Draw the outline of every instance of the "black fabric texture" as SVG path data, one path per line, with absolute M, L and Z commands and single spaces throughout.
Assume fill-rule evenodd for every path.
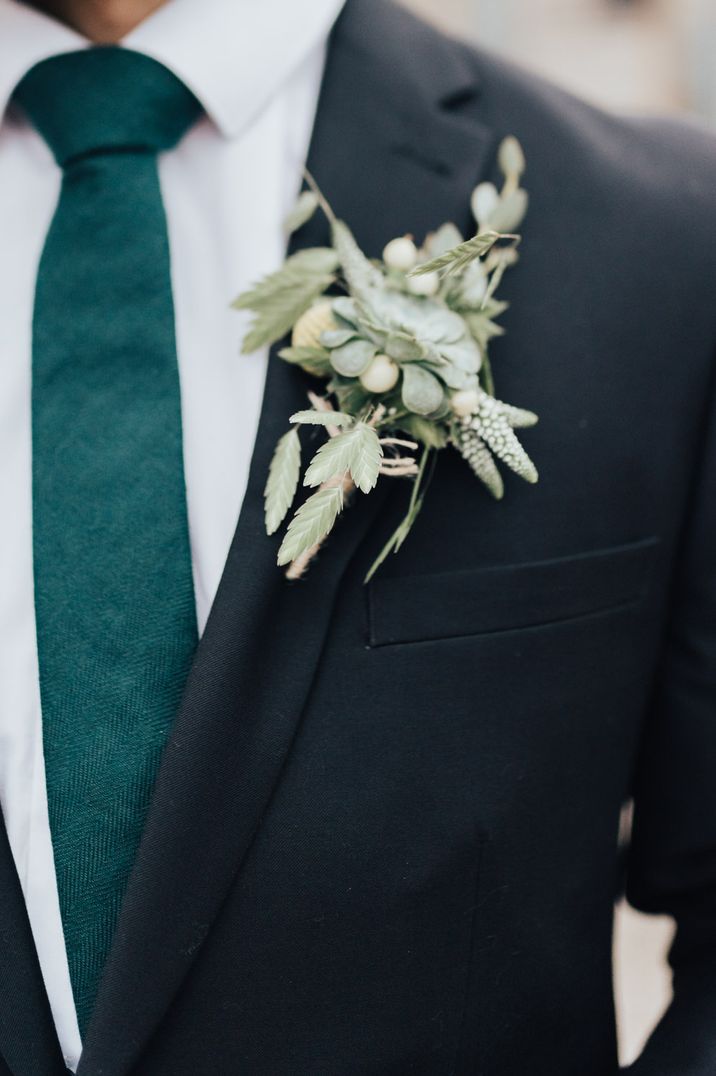
M 483 53 L 449 41 L 383 0 L 349 0 L 332 37 L 308 167 L 372 257 L 396 234 L 423 235 L 447 219 L 469 231 L 469 194 L 479 179 L 495 178 L 498 141 L 514 133 L 525 147 L 530 201 L 520 264 L 504 278 L 506 336 L 491 351 L 498 395 L 542 416 L 523 438 L 542 475 L 536 488 L 507 477 L 504 502 L 493 503 L 455 452 L 442 454 L 423 510 L 408 541 L 367 589 L 363 576 L 406 510 L 409 488 L 398 481 L 354 502 L 304 581 L 289 586 L 274 566 L 278 541 L 263 534 L 262 495 L 268 459 L 290 413 L 304 405 L 307 380 L 273 356 L 248 489 L 226 570 L 167 747 L 89 1031 L 78 1076 L 613 1076 L 618 1070 L 611 965 L 613 903 L 622 878 L 616 840 L 622 804 L 635 796 L 635 832 L 628 867 L 628 895 L 640 909 L 676 915 L 675 1000 L 633 1076 L 713 1076 L 716 1068 L 716 447 L 714 436 L 716 145 L 694 126 L 611 117 Z M 15 1076 L 25 1076 L 8 1000 L 0 989 L 0 1051 Z M 24 943 L 2 959 L 3 979 L 27 984 L 32 948 Z M 296 235 L 296 247 L 325 243 L 325 225 L 316 217 Z

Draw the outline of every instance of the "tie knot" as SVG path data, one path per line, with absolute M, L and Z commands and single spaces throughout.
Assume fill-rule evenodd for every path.
M 116 46 L 100 46 L 52 57 L 35 65 L 18 84 L 13 96 L 46 142 L 61 166 L 86 156 L 122 151 L 155 153 L 175 146 L 202 111 L 200 104 L 184 84 L 162 64 L 145 55 Z

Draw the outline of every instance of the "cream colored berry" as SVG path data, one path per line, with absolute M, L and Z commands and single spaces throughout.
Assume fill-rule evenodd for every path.
M 471 389 L 466 389 L 455 392 L 450 401 L 451 407 L 454 413 L 461 417 L 469 416 L 475 413 L 478 409 L 480 401 L 480 394 L 477 390 Z
M 500 195 L 495 185 L 489 182 L 483 182 L 476 187 L 472 194 L 471 203 L 472 212 L 481 229 L 485 229 L 492 215 L 500 204 Z
M 430 272 L 417 276 L 408 277 L 408 287 L 411 293 L 417 296 L 426 297 L 431 297 L 437 294 L 440 286 L 440 278 L 437 272 Z
M 293 328 L 292 337 L 292 347 L 299 347 L 318 348 L 322 346 L 320 338 L 322 333 L 328 331 L 333 331 L 339 328 L 332 311 L 332 299 L 324 298 L 317 301 L 300 317 Z
M 383 261 L 389 268 L 407 273 L 415 266 L 418 256 L 418 252 L 414 242 L 409 236 L 394 239 L 387 244 L 383 252 Z
M 400 371 L 398 365 L 387 355 L 381 353 L 376 355 L 367 368 L 360 377 L 361 384 L 368 392 L 379 394 L 389 392 L 397 383 Z

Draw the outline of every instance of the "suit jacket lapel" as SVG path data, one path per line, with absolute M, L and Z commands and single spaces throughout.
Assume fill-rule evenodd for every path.
M 0 817 L 0 1061 L 4 1060 L 13 1076 L 35 1076 L 39 1073 L 56 1076 L 66 1072 L 54 1026 L 21 889 L 4 824 Z
M 247 852 L 289 751 L 322 649 L 341 577 L 379 510 L 380 492 L 356 499 L 303 583 L 288 585 L 276 565 L 277 542 L 265 537 L 262 496 L 270 455 L 292 412 L 305 405 L 306 378 L 272 355 L 247 492 L 225 571 L 162 763 L 155 793 L 86 1041 L 78 1076 L 124 1076 L 157 1026 L 194 959 Z M 446 47 L 445 56 L 412 56 L 406 72 L 393 69 L 394 51 L 382 49 L 393 15 L 383 0 L 350 0 L 332 36 L 308 164 L 338 214 L 348 221 L 367 253 L 377 255 L 390 238 L 411 230 L 418 236 L 449 218 L 466 224 L 468 194 L 481 172 L 494 139 L 487 130 L 448 106 L 474 98 L 474 78 Z M 324 224 L 315 218 L 299 235 L 296 246 L 316 245 L 327 241 Z M 434 113 L 434 122 L 425 127 L 427 109 Z M 386 535 L 375 539 L 377 553 Z

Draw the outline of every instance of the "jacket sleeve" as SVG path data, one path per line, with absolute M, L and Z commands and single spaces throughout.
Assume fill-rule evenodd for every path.
M 669 914 L 675 918 L 678 928 L 669 958 L 673 973 L 674 1000 L 637 1062 L 625 1071 L 631 1076 L 714 1076 L 716 1072 L 716 406 L 712 392 L 705 423 L 701 454 L 675 574 L 668 632 L 634 786 L 634 829 L 627 874 L 627 898 L 634 907 L 649 913 Z

